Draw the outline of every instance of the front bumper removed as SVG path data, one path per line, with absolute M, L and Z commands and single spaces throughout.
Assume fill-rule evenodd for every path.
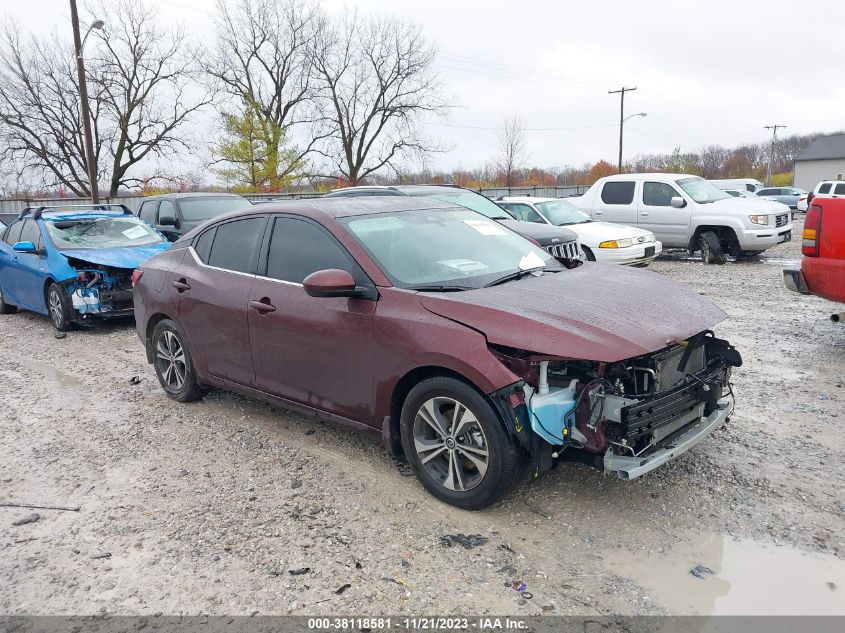
M 646 455 L 641 456 L 619 455 L 608 449 L 603 461 L 605 474 L 616 473 L 620 479 L 629 480 L 637 478 L 653 470 L 684 453 L 707 437 L 711 433 L 725 422 L 733 410 L 734 406 L 732 398 L 722 398 L 717 402 L 717 407 L 710 415 L 691 424 L 669 440 L 658 446 L 656 450 Z

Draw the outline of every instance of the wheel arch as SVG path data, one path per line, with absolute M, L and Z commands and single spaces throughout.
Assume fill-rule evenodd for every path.
M 702 233 L 709 232 L 713 232 L 718 238 L 725 252 L 731 251 L 734 244 L 738 245 L 738 238 L 734 228 L 726 225 L 715 225 L 703 224 L 696 227 L 688 243 L 688 250 L 691 254 L 699 250 L 698 245 L 698 241 Z
M 446 377 L 455 379 L 465 384 L 473 389 L 491 405 L 497 416 L 501 417 L 498 407 L 482 389 L 470 379 L 464 375 L 452 369 L 439 365 L 424 365 L 412 369 L 405 373 L 395 384 L 391 394 L 389 406 L 389 415 L 384 421 L 384 427 L 382 431 L 383 438 L 391 455 L 396 456 L 404 455 L 400 435 L 400 424 L 402 407 L 410 391 L 423 380 L 434 377 Z M 508 430 L 507 425 L 502 421 L 504 428 Z
M 145 350 L 148 363 L 152 364 L 154 360 L 152 346 L 152 335 L 155 328 L 160 322 L 166 319 L 172 319 L 170 316 L 162 312 L 156 312 L 148 319 L 144 329 L 145 335 L 144 344 L 145 342 Z

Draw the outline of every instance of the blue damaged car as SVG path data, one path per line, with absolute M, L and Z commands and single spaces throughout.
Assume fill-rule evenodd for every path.
M 170 244 L 161 233 L 133 215 L 123 205 L 68 205 L 55 207 L 27 208 L 3 230 L 0 245 L 0 315 L 15 312 L 18 308 L 48 315 L 57 330 L 66 331 L 75 324 L 94 318 L 133 315 L 132 275 L 135 269 L 151 257 L 169 248 Z

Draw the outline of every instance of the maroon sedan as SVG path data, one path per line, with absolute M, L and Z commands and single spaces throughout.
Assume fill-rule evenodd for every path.
M 292 201 L 252 208 L 213 220 L 181 238 L 168 251 L 147 261 L 135 274 L 135 310 L 138 331 L 165 393 L 181 402 L 199 399 L 209 387 L 223 387 L 380 436 L 394 455 L 403 453 L 428 491 L 462 508 L 479 509 L 501 498 L 522 473 L 542 474 L 561 460 L 581 460 L 626 479 L 638 477 L 686 451 L 723 422 L 733 409 L 730 368 L 742 364 L 738 352 L 708 330 L 726 315 L 692 290 L 651 272 L 556 259 L 523 237 L 471 210 L 432 199 L 371 197 Z

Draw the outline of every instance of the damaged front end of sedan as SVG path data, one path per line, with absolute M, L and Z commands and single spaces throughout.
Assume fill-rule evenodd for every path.
M 734 406 L 730 371 L 742 364 L 741 356 L 734 347 L 707 330 L 657 351 L 614 362 L 597 362 L 554 357 L 491 344 L 490 351 L 521 380 L 493 394 L 493 399 L 517 440 L 530 457 L 532 475 L 537 476 L 552 469 L 558 461 L 581 461 L 626 480 L 639 477 L 687 451 L 728 420 Z
M 75 277 L 62 281 L 59 285 L 65 289 L 70 300 L 71 320 L 84 321 L 92 317 L 118 317 L 133 314 L 132 269 L 128 269 L 92 263 L 73 258 L 68 258 L 68 264 L 75 273 Z

